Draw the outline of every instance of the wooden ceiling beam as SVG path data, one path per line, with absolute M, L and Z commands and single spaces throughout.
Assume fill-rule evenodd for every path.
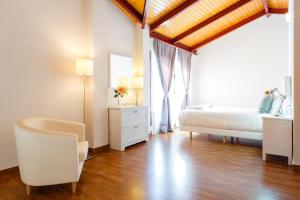
M 156 32 L 150 32 L 150 36 L 153 38 L 157 39 L 168 44 L 177 48 L 183 49 L 183 50 L 194 53 L 195 54 L 196 54 L 196 50 L 194 50 L 191 48 L 183 44 L 179 43 L 173 44 L 171 43 L 172 39 L 168 37 L 162 35 Z
M 181 4 L 177 7 L 169 12 L 153 23 L 150 27 L 150 31 L 152 32 L 160 26 L 165 22 L 171 19 L 179 14 L 191 6 L 201 0 L 186 0 L 185 2 Z
M 172 41 L 172 43 L 175 43 L 181 40 L 186 37 L 202 28 L 215 21 L 221 18 L 227 14 L 233 11 L 250 2 L 252 0 L 241 0 L 236 3 L 232 5 L 211 17 L 204 21 L 189 29 L 185 31 L 179 35 L 175 37 Z
M 268 18 L 270 15 L 269 8 L 267 0 L 261 0 L 264 6 L 264 9 L 267 16 Z
M 274 14 L 284 14 L 288 13 L 288 9 L 286 8 L 269 8 L 269 13 Z
M 141 24 L 143 23 L 143 15 L 138 12 L 127 0 L 113 0 L 117 3 L 131 15 L 135 20 Z
M 265 10 L 264 10 L 260 12 L 247 18 L 236 24 L 232 26 L 209 38 L 197 44 L 196 44 L 192 47 L 190 47 L 194 50 L 195 50 L 204 45 L 208 43 L 229 33 L 233 31 L 250 22 L 260 17 L 266 15 Z
M 145 0 L 143 14 L 143 18 L 141 26 L 142 29 L 144 29 L 146 24 L 148 12 L 149 10 L 150 0 Z

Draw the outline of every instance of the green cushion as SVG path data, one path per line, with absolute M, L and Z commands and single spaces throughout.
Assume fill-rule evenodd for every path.
M 273 95 L 268 95 L 264 97 L 260 104 L 259 108 L 259 112 L 262 113 L 270 113 L 270 112 L 272 108 L 273 99 L 274 99 Z

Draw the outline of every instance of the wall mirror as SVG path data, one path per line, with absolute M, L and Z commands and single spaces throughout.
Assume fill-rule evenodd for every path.
M 120 78 L 123 77 L 132 77 L 134 72 L 133 67 L 133 58 L 131 57 L 118 55 L 114 54 L 110 54 L 109 56 L 110 66 L 110 88 L 114 88 L 118 87 Z

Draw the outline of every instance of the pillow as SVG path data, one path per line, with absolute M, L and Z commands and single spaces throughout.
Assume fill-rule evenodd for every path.
M 274 97 L 273 95 L 266 95 L 261 102 L 259 108 L 259 113 L 270 113 L 271 110 Z
M 277 113 L 277 115 L 282 113 L 282 106 L 285 99 L 285 97 L 281 95 L 277 96 L 276 96 L 273 101 L 272 105 L 271 114 L 276 115 Z

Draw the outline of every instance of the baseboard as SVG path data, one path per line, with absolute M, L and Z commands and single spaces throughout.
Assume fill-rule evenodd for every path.
M 89 153 L 94 154 L 95 154 L 106 151 L 109 149 L 109 144 L 105 145 L 99 147 L 93 148 L 89 147 Z
M 0 170 L 0 176 L 7 174 L 11 174 L 19 171 L 19 167 L 18 166 L 14 166 L 16 167 L 12 167 L 7 169 Z
M 295 172 L 300 173 L 300 165 L 294 165 L 292 166 L 293 172 Z
M 91 148 L 89 147 L 88 151 L 90 152 L 88 153 L 95 154 L 106 151 L 109 149 L 109 144 L 99 147 L 95 148 Z M 9 168 L 1 170 L 0 171 L 0 176 L 5 174 L 9 174 L 19 171 L 19 167 L 17 166 Z

